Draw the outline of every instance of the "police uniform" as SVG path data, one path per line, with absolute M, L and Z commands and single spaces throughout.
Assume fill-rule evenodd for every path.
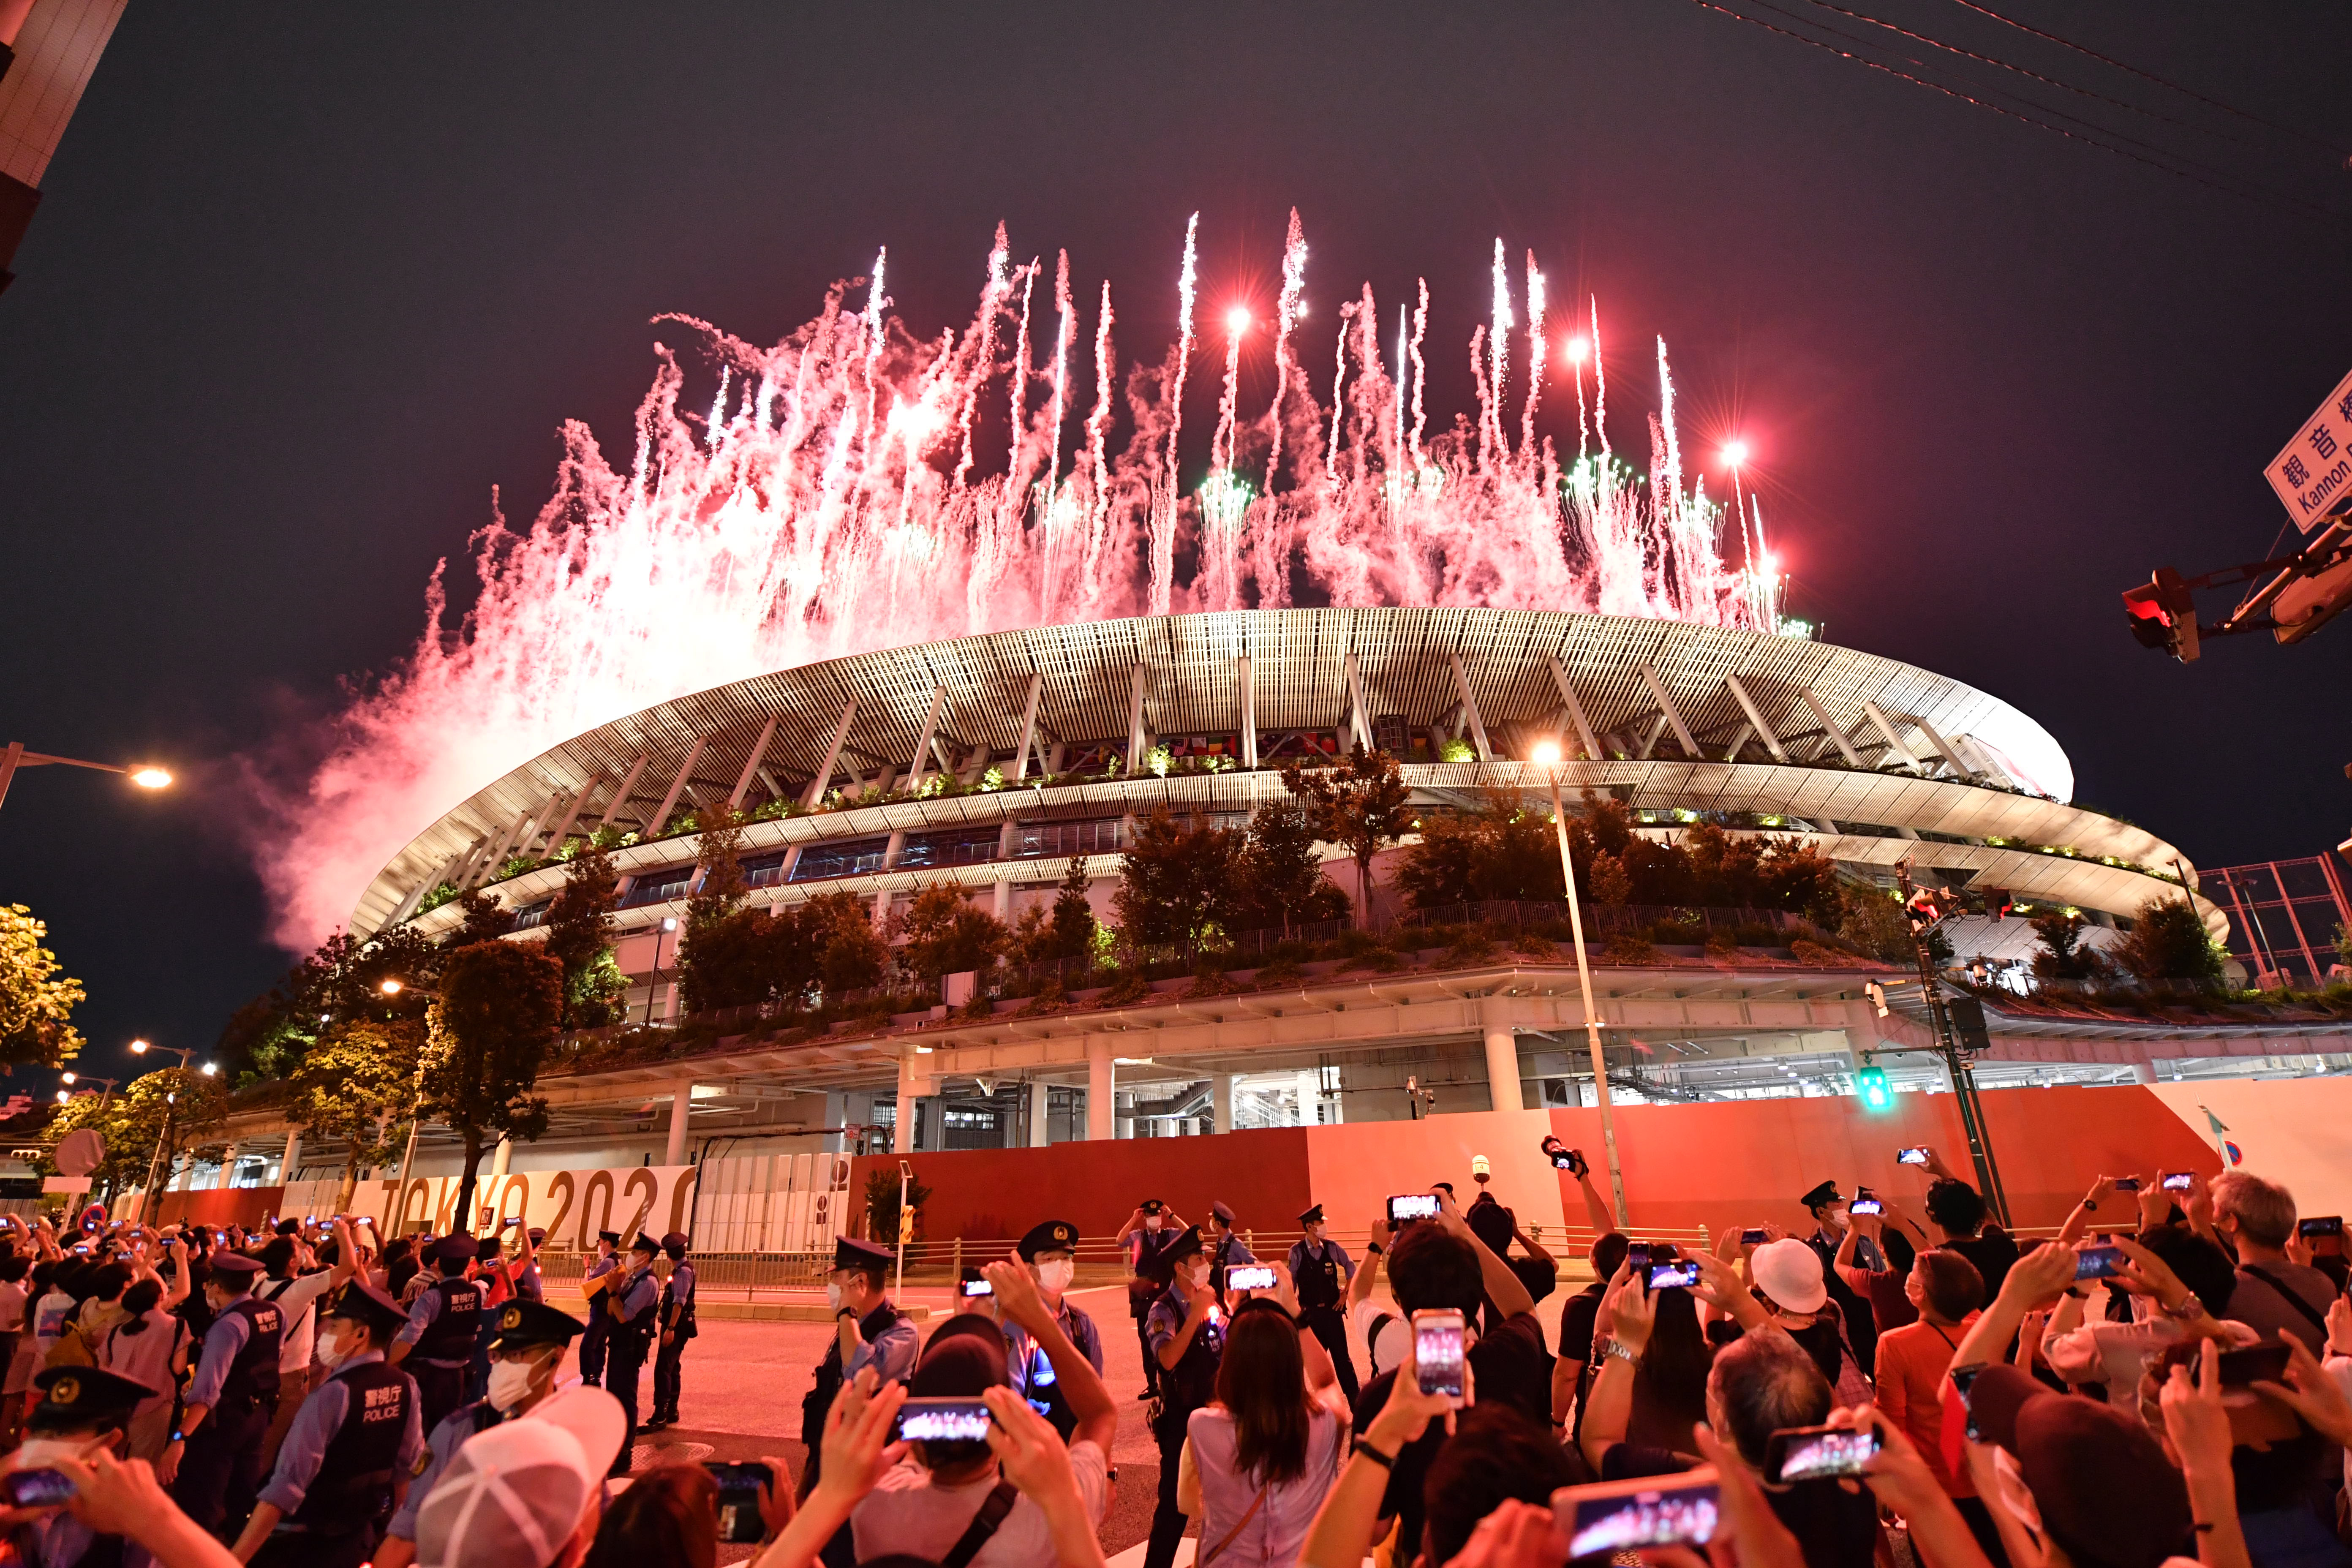
M 629 1474 L 637 1428 L 637 1403 L 640 1379 L 656 1329 L 660 1289 L 651 1272 L 651 1259 L 658 1248 L 652 1238 L 642 1232 L 633 1240 L 631 1268 L 608 1287 L 600 1308 L 609 1318 L 604 1387 L 621 1403 L 628 1422 L 624 1441 L 613 1462 L 612 1475 L 618 1478 Z
M 1255 1264 L 1257 1260 L 1253 1252 L 1234 1231 L 1234 1213 L 1229 1206 L 1220 1201 L 1212 1203 L 1211 1213 L 1224 1229 L 1224 1234 L 1216 1243 L 1211 1254 L 1211 1289 L 1215 1292 L 1221 1305 L 1225 1303 L 1227 1268 L 1232 1266 Z
M 662 1247 L 676 1264 L 669 1280 L 662 1285 L 658 1318 L 663 1339 L 656 1350 L 653 1413 L 649 1425 L 665 1426 L 677 1423 L 682 1355 L 688 1342 L 698 1335 L 695 1296 L 696 1272 L 686 1258 L 688 1239 L 684 1234 L 673 1232 L 662 1237 Z
M 1225 1314 L 1213 1305 L 1174 1367 L 1162 1367 L 1160 1383 L 1161 1411 L 1151 1426 L 1161 1457 L 1159 1496 L 1144 1561 L 1145 1568 L 1170 1568 L 1187 1521 L 1177 1503 L 1177 1479 L 1191 1414 L 1213 1402 L 1224 1339 Z M 1152 1305 L 1146 1325 L 1147 1342 L 1152 1360 L 1180 1334 L 1189 1315 L 1187 1302 L 1171 1284 L 1180 1258 L 1199 1251 L 1199 1228 L 1192 1227 L 1160 1248 L 1152 1261 L 1156 1279 L 1168 1288 Z
M 413 1375 L 419 1390 L 423 1419 L 428 1428 L 464 1401 L 465 1381 L 485 1313 L 485 1289 L 478 1281 L 445 1274 L 420 1290 L 395 1342 L 410 1347 L 402 1367 Z M 477 1246 L 469 1237 L 455 1236 L 444 1238 L 430 1252 L 436 1264 L 462 1263 L 477 1257 Z
M 138 1382 L 92 1367 L 67 1366 L 42 1370 L 33 1380 L 41 1395 L 26 1425 L 27 1436 L 63 1436 L 127 1428 L 133 1409 L 152 1392 Z M 142 1547 L 120 1536 L 100 1534 L 64 1508 L 57 1508 L 0 1532 L 0 1560 L 23 1563 L 27 1568 L 147 1568 L 154 1560 Z
M 1008 1348 L 1008 1370 L 1012 1384 L 1037 1412 L 1045 1416 L 1066 1443 L 1076 1424 L 1049 1358 L 1021 1326 L 1008 1321 L 1002 1326 Z M 1089 1315 L 1065 1298 L 1055 1319 L 1080 1354 L 1084 1355 L 1099 1376 L 1105 1365 L 1097 1327 Z M 1039 1253 L 1051 1251 L 1072 1252 L 1077 1245 L 1078 1232 L 1068 1221 L 1050 1220 L 1031 1228 L 1017 1244 L 1016 1251 L 1023 1261 L 1034 1265 Z
M 1834 1267 L 1834 1258 L 1843 1237 L 1818 1221 L 1816 1234 L 1806 1241 L 1820 1258 L 1826 1291 L 1843 1317 L 1855 1362 L 1866 1376 L 1874 1373 L 1877 1333 L 1874 1313 L 1867 1298 L 1849 1286 Z M 1885 1258 L 1871 1237 L 1857 1237 L 1854 1266 L 1875 1271 L 1887 1268 Z M 1810 1212 L 1840 1200 L 1834 1180 L 1823 1181 L 1799 1199 Z
M 820 1470 L 824 1419 L 843 1384 L 870 1364 L 876 1368 L 880 1384 L 906 1381 L 912 1373 L 919 1342 L 914 1323 L 885 1300 L 857 1322 L 861 1343 L 845 1364 L 841 1354 L 837 1313 L 825 1354 L 814 1371 L 814 1386 L 803 1401 L 802 1439 L 809 1450 L 803 1483 L 803 1495 L 813 1489 Z M 834 1268 L 863 1268 L 888 1263 L 893 1256 L 888 1249 L 856 1238 L 837 1238 Z
M 1351 1405 L 1358 1395 L 1358 1383 L 1350 1353 L 1342 1303 L 1356 1267 L 1344 1248 L 1328 1238 L 1318 1246 L 1304 1238 L 1290 1247 L 1287 1261 L 1298 1304 L 1300 1325 L 1309 1328 L 1329 1353 L 1340 1388 Z M 1323 1206 L 1318 1203 L 1298 1215 L 1301 1229 L 1325 1222 Z
M 1157 1397 L 1159 1390 L 1159 1369 L 1150 1352 L 1146 1325 L 1151 1307 L 1158 1298 L 1160 1288 L 1151 1277 L 1150 1265 L 1160 1246 L 1167 1238 L 1165 1231 L 1155 1231 L 1147 1227 L 1130 1232 L 1127 1238 L 1130 1276 L 1128 1285 L 1129 1308 L 1135 1325 L 1146 1376 L 1144 1399 Z M 1159 1199 L 1149 1199 L 1141 1205 L 1148 1217 L 1160 1214 L 1164 1206 Z
M 579 1357 L 582 1382 L 588 1386 L 599 1386 L 604 1370 L 610 1318 L 604 1310 L 602 1291 L 590 1298 L 587 1326 L 582 1340 Z M 593 1258 L 587 1266 L 583 1284 L 604 1279 L 622 1268 L 624 1262 L 618 1251 L 622 1240 L 618 1233 L 607 1230 L 599 1232 L 598 1240 L 614 1248 L 614 1254 Z
M 522 1405 L 501 1413 L 486 1399 L 461 1406 L 434 1426 L 413 1463 L 413 1476 L 403 1500 L 392 1514 L 384 1534 L 412 1542 L 416 1539 L 418 1513 L 425 1500 L 465 1442 L 478 1433 L 528 1413 Z M 542 1303 L 517 1300 L 499 1310 L 490 1347 L 494 1350 L 567 1345 L 589 1328 L 579 1320 Z
M 486 1395 L 488 1373 L 488 1347 L 499 1309 L 514 1295 L 511 1270 L 503 1263 L 501 1242 L 494 1237 L 477 1240 L 477 1281 L 483 1288 L 483 1310 L 467 1364 L 463 1396 L 467 1403 Z
M 383 1351 L 371 1348 L 352 1354 L 334 1367 L 300 1406 L 280 1448 L 277 1465 L 259 1499 L 279 1510 L 278 1522 L 250 1561 L 260 1568 L 357 1568 L 372 1557 L 393 1510 L 399 1480 L 413 1474 L 422 1449 L 421 1406 L 416 1384 L 408 1373 L 386 1363 Z M 325 1313 L 327 1321 L 343 1320 L 365 1325 L 375 1342 L 385 1342 L 404 1321 L 397 1302 L 356 1278 L 342 1288 Z
M 248 1289 L 221 1310 L 205 1336 L 199 1366 L 184 1395 L 185 1405 L 205 1407 L 207 1414 L 185 1439 L 172 1492 L 174 1500 L 202 1529 L 216 1533 L 239 1526 L 253 1504 L 260 1477 L 261 1447 L 278 1399 L 278 1364 L 283 1313 L 276 1304 L 253 1298 L 248 1289 L 262 1270 L 257 1259 L 223 1251 L 212 1258 L 211 1273 L 215 1281 Z

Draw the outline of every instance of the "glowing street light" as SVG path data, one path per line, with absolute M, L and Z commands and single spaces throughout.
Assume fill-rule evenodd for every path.
M 1621 1163 L 1614 1134 L 1612 1104 L 1606 1071 L 1602 1030 L 1592 991 L 1588 954 L 1559 777 L 1559 766 L 1564 755 L 1559 742 L 1548 740 L 1535 745 L 1532 760 L 1547 771 L 1564 879 L 1588 1034 L 1589 1049 L 1601 1116 L 1605 1160 L 1610 1175 L 1614 1213 L 1621 1227 L 1628 1223 Z
M 404 982 L 396 978 L 385 978 L 379 985 L 380 992 L 387 997 L 398 995 L 404 988 Z
M 134 785 L 151 791 L 167 788 L 174 782 L 173 773 L 159 765 L 134 763 L 112 764 L 28 751 L 22 742 L 10 742 L 0 752 L 0 803 L 4 803 L 15 773 L 21 767 L 58 764 L 126 774 Z

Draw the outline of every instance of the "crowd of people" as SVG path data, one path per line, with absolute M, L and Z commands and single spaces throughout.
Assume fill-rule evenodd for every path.
M 1621 1231 L 1579 1153 L 1554 1146 L 1593 1221 L 1592 1283 L 1562 1301 L 1554 1335 L 1537 1314 L 1560 1269 L 1485 1185 L 1465 1208 L 1441 1181 L 1351 1256 L 1314 1205 L 1281 1262 L 1255 1258 L 1222 1202 L 1198 1227 L 1152 1199 L 1120 1233 L 1160 1466 L 1146 1568 L 1171 1568 L 1188 1533 L 1199 1568 L 1552 1568 L 1578 1557 L 1733 1568 L 2352 1568 L 2352 1320 L 2340 1220 L 2302 1218 L 2283 1186 L 2242 1172 L 2103 1177 L 2051 1239 L 2027 1245 L 1992 1223 L 1981 1194 L 1924 1150 L 1913 1181 L 1808 1191 L 1809 1233 L 1747 1224 L 1690 1247 Z M 0 1481 L 0 1562 L 214 1568 L 226 1563 L 715 1568 L 721 1537 L 756 1544 L 756 1567 L 1100 1565 L 1118 1420 L 1096 1321 L 1072 1300 L 1078 1229 L 1051 1219 L 957 1284 L 958 1310 L 925 1331 L 887 1297 L 893 1254 L 856 1238 L 837 1242 L 827 1290 L 834 1323 L 803 1412 L 804 1463 L 765 1459 L 746 1495 L 722 1465 L 630 1470 L 639 1369 L 656 1360 L 653 1421 L 677 1419 L 677 1360 L 693 1324 L 685 1238 L 605 1236 L 575 1315 L 546 1301 L 532 1234 L 379 1246 L 341 1219 L 246 1234 L 91 1225 L 79 1237 L 17 1226 L 0 1250 L 0 1348 L 13 1348 Z

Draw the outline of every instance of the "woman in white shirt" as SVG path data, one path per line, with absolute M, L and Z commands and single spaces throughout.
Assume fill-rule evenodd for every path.
M 1275 1300 L 1254 1299 L 1237 1308 L 1228 1327 L 1213 1403 L 1191 1415 L 1179 1479 L 1179 1504 L 1200 1522 L 1197 1563 L 1201 1568 L 1287 1568 L 1297 1562 L 1317 1512 L 1336 1479 L 1345 1434 L 1339 1414 L 1309 1393 L 1300 1332 L 1292 1315 Z
M 160 1280 L 150 1275 L 129 1287 L 121 1299 L 124 1317 L 107 1332 L 96 1349 L 100 1367 L 140 1383 L 154 1392 L 135 1407 L 129 1427 L 129 1456 L 152 1462 L 159 1458 L 169 1443 L 174 1392 L 185 1368 L 189 1337 L 185 1323 L 159 1306 L 163 1293 Z

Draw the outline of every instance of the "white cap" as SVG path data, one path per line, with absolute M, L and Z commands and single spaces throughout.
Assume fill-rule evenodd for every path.
M 416 1561 L 425 1568 L 548 1568 L 568 1542 L 602 1485 L 626 1432 L 626 1418 L 614 1396 L 600 1389 L 577 1387 L 553 1394 L 527 1416 L 484 1430 L 465 1442 L 417 1513 Z
M 1796 1238 L 1785 1237 L 1757 1247 L 1749 1259 L 1752 1282 L 1781 1310 L 1799 1314 L 1817 1312 L 1827 1304 L 1828 1297 L 1820 1257 L 1809 1243 Z

